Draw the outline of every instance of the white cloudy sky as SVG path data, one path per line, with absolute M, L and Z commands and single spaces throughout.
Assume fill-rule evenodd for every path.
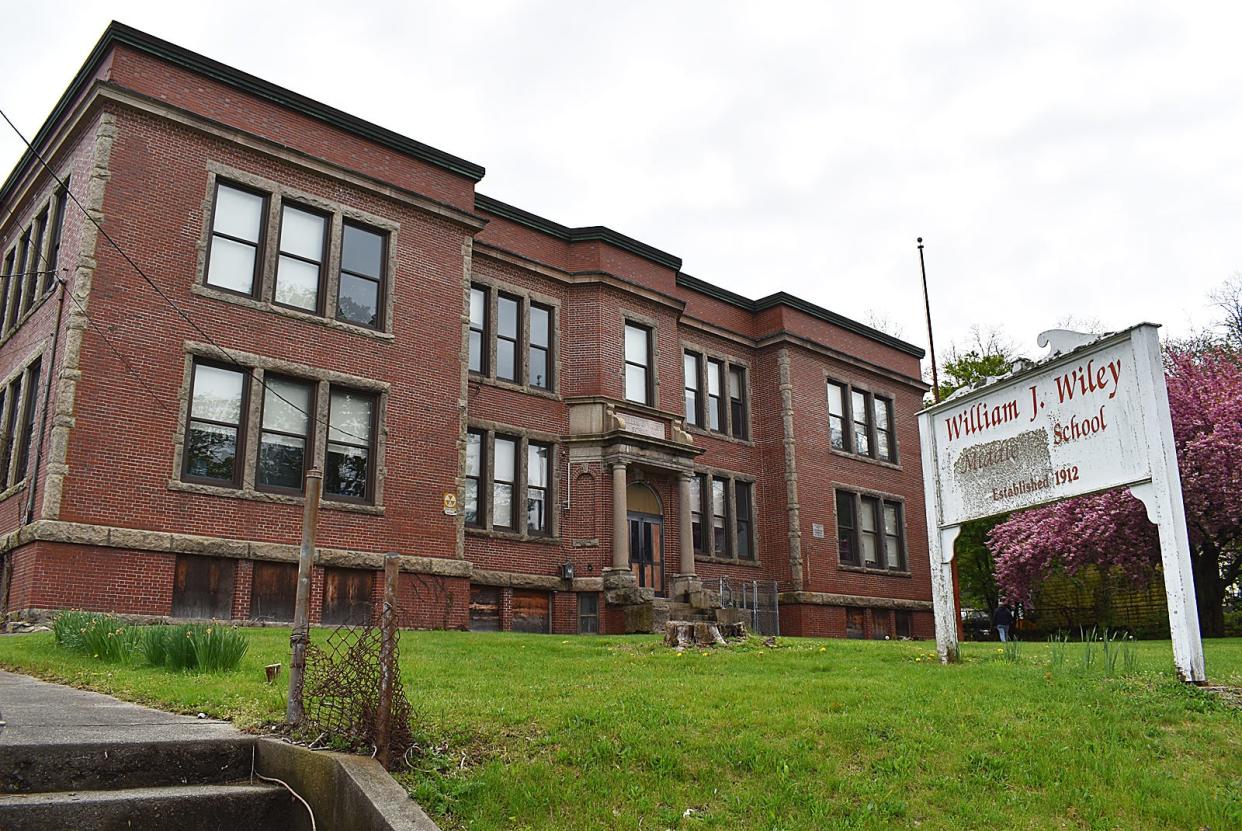
M 907 339 L 925 346 L 915 236 L 925 236 L 939 344 L 965 341 L 972 324 L 1001 327 L 1027 354 L 1035 354 L 1034 334 L 1071 316 L 1113 328 L 1152 319 L 1177 336 L 1214 319 L 1207 293 L 1242 267 L 1239 239 L 1242 214 L 1242 4 L 1177 2 L 953 3 L 516 2 L 178 3 L 8 3 L 0 62 L 0 104 L 28 134 L 37 128 L 112 17 L 488 167 L 480 191 L 569 225 L 604 224 L 682 257 L 685 271 L 753 298 L 782 289 L 862 320 L 885 319 Z M 9 170 L 21 146 L 6 134 L 0 140 L 0 167 Z

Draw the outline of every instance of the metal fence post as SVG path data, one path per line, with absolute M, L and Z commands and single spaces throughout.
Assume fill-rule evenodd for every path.
M 318 516 L 323 473 L 317 467 L 307 471 L 305 478 L 305 495 L 301 547 L 299 557 L 294 619 L 290 642 L 291 646 L 290 678 L 286 717 L 288 724 L 301 725 L 304 716 L 303 695 L 304 678 L 306 663 L 306 651 L 309 641 L 309 607 L 311 575 L 314 558 Z
M 392 704 L 397 669 L 394 658 L 398 624 L 396 598 L 400 561 L 400 554 L 390 553 L 385 556 L 384 566 L 385 586 L 383 608 L 381 619 L 381 633 L 379 703 L 376 723 L 376 758 L 386 770 L 390 761 Z

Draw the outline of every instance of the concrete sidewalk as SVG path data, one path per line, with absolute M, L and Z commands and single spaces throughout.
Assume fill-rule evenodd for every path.
M 44 682 L 23 675 L 0 671 L 0 747 L 76 744 L 124 744 L 182 740 L 243 738 L 243 734 L 227 722 L 168 713 L 120 701 L 109 696 Z

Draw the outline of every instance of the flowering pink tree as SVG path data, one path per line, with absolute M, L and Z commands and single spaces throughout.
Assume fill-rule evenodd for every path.
M 1242 353 L 1217 343 L 1199 343 L 1166 349 L 1166 374 L 1176 449 L 1180 469 L 1201 628 L 1203 635 L 1224 635 L 1223 603 L 1230 586 L 1237 582 L 1242 571 Z M 1044 578 L 1058 567 L 1071 575 L 1088 565 L 1120 569 L 1137 585 L 1150 579 L 1160 560 L 1155 526 L 1148 522 L 1144 507 L 1126 491 L 1115 491 L 1075 499 L 1019 513 L 993 529 L 989 537 L 998 585 L 1009 600 L 1027 603 Z

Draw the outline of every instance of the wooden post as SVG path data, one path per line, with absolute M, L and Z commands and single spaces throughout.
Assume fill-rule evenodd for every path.
M 380 681 L 379 694 L 379 703 L 376 724 L 376 758 L 385 769 L 390 766 L 391 718 L 396 674 L 398 670 L 395 660 L 397 631 L 398 626 L 396 598 L 400 561 L 400 554 L 390 553 L 385 556 L 384 566 L 385 582 L 383 609 L 381 617 Z
M 301 725 L 304 716 L 303 691 L 307 646 L 309 642 L 309 607 L 311 574 L 314 561 L 318 514 L 323 474 L 317 467 L 307 471 L 305 478 L 305 499 L 294 618 L 290 642 L 291 646 L 290 679 L 286 718 L 290 725 Z

